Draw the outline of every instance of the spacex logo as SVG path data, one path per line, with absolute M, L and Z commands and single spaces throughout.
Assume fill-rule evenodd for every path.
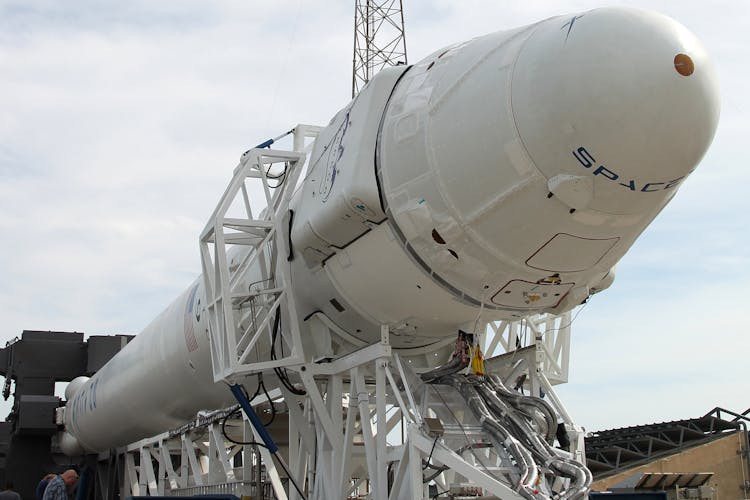
M 685 176 L 665 182 L 653 182 L 641 183 L 632 179 L 626 179 L 613 170 L 597 162 L 591 153 L 590 153 L 582 146 L 571 152 L 571 153 L 585 169 L 593 169 L 593 176 L 601 176 L 622 186 L 632 191 L 649 192 L 655 192 L 669 189 L 675 187 L 683 180 Z

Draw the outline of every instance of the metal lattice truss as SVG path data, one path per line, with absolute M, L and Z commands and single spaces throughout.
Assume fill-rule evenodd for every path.
M 363 87 L 374 75 L 385 67 L 403 64 L 407 64 L 404 21 L 401 0 L 355 0 L 355 13 L 352 97 L 356 96 Z
M 243 154 L 230 183 L 200 237 L 200 246 L 204 284 L 206 293 L 213 374 L 215 381 L 229 380 L 233 377 L 301 362 L 300 341 L 298 325 L 293 321 L 288 341 L 291 352 L 287 357 L 258 363 L 249 354 L 256 352 L 257 344 L 270 333 L 275 315 L 280 308 L 296 318 L 296 310 L 293 297 L 289 292 L 289 266 L 277 263 L 286 262 L 289 251 L 287 239 L 275 235 L 284 234 L 284 225 L 289 223 L 288 205 L 306 158 L 304 150 L 286 151 L 254 148 Z M 317 135 L 318 127 L 296 126 L 295 131 L 295 144 L 304 144 L 304 138 Z M 260 194 L 265 200 L 264 208 L 258 216 L 254 215 L 251 198 Z M 258 269 L 259 273 L 248 287 L 248 269 Z M 232 216 L 232 209 L 239 210 L 239 215 Z
M 411 382 L 419 384 L 388 344 L 388 326 L 382 325 L 380 342 L 327 364 L 310 365 L 301 375 L 307 394 L 307 401 L 300 405 L 305 413 L 296 419 L 297 426 L 290 425 L 290 458 L 298 461 L 291 467 L 312 482 L 307 484 L 309 498 L 320 499 L 360 497 L 364 495 L 377 500 L 420 499 L 429 497 L 429 482 L 447 490 L 458 485 L 472 485 L 473 491 L 487 491 L 507 499 L 522 498 L 496 475 L 503 470 L 503 458 L 487 447 L 478 452 L 467 446 L 451 447 L 448 440 L 458 438 L 466 445 L 467 434 L 477 430 L 447 426 L 439 437 L 431 435 L 425 417 L 435 415 L 422 397 L 421 402 Z M 490 464 L 490 468 L 478 466 L 477 460 Z M 298 441 L 297 453 L 292 452 L 294 441 Z M 435 468 L 426 472 L 426 463 Z M 393 474 L 391 485 L 388 479 L 390 470 Z M 289 403 L 290 410 L 298 405 Z
M 516 380 L 533 396 L 550 398 L 565 427 L 571 440 L 571 449 L 577 462 L 585 463 L 585 434 L 582 428 L 577 425 L 563 403 L 556 395 L 553 386 L 567 383 L 569 372 L 570 350 L 572 315 L 570 311 L 561 315 L 541 314 L 515 321 L 502 321 L 489 323 L 485 331 L 485 338 L 480 341 L 485 350 L 487 370 L 491 372 L 501 374 L 512 386 Z
M 428 498 L 431 488 L 461 494 L 492 494 L 505 499 L 523 499 L 517 488 L 518 467 L 512 454 L 495 445 L 477 421 L 466 420 L 459 395 L 449 387 L 423 384 L 388 344 L 388 327 L 383 325 L 380 342 L 327 363 L 301 365 L 298 376 L 307 394 L 303 396 L 292 394 L 282 386 L 272 390 L 269 398 L 277 407 L 281 422 L 272 430 L 290 464 L 290 471 L 310 499 L 346 498 L 366 495 L 379 500 Z M 174 431 L 137 442 L 121 450 L 121 495 L 175 496 L 227 493 L 243 496 L 263 494 L 270 498 L 271 490 L 278 499 L 299 498 L 264 447 L 229 442 L 230 435 L 237 441 L 261 441 L 256 431 L 245 419 L 233 418 L 225 426 L 220 423 L 236 409 L 230 408 L 201 416 L 194 422 Z M 99 477 L 104 478 L 112 465 L 112 456 L 101 455 Z M 440 432 L 436 434 L 430 420 L 442 420 Z M 260 396 L 253 403 L 262 415 L 263 402 Z M 534 369 L 525 371 L 526 376 L 533 376 Z
M 258 446 L 246 446 L 228 441 L 223 427 L 230 428 L 235 440 L 248 441 L 253 439 L 252 427 L 245 420 L 229 419 L 230 426 L 221 422 L 236 413 L 234 407 L 199 416 L 196 420 L 180 429 L 136 442 L 111 455 L 102 454 L 97 464 L 96 477 L 96 486 L 100 488 L 101 498 L 109 500 L 117 495 L 110 485 L 118 485 L 120 498 L 135 496 L 189 496 L 214 493 L 231 494 L 241 497 L 268 498 L 274 485 L 278 485 L 283 491 L 284 483 L 274 469 L 266 470 L 262 466 L 263 461 L 271 459 L 269 453 Z
M 485 354 L 488 358 L 505 353 L 513 353 L 531 346 L 535 346 L 534 364 L 548 379 L 554 385 L 567 383 L 570 352 L 571 312 L 566 312 L 559 316 L 548 314 L 535 315 L 518 321 L 504 321 L 489 323 L 485 346 Z

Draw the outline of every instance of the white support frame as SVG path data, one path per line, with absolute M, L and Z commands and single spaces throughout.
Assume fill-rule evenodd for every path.
M 306 460 L 312 468 L 309 478 L 313 478 L 310 488 L 312 498 L 332 498 L 345 499 L 363 477 L 358 471 L 366 472 L 371 488 L 369 492 L 374 500 L 388 500 L 387 475 L 388 464 L 394 460 L 394 447 L 388 444 L 386 436 L 401 423 L 401 418 L 388 418 L 388 412 L 395 410 L 410 418 L 414 414 L 406 406 L 389 366 L 394 357 L 387 341 L 387 327 L 383 326 L 384 336 L 380 343 L 358 350 L 331 363 L 307 365 L 299 372 L 307 393 L 304 400 L 306 413 L 312 417 L 316 431 L 316 443 L 306 443 L 302 433 L 298 433 L 300 455 L 307 454 Z M 306 425 L 306 421 L 298 422 L 304 413 L 290 414 L 290 427 L 295 424 Z M 365 373 L 375 375 L 374 385 L 366 379 Z M 394 399 L 395 406 L 388 401 Z M 342 408 L 343 401 L 349 402 Z
M 570 347 L 571 333 L 571 312 L 569 311 L 558 316 L 547 314 L 534 315 L 520 320 L 512 321 L 501 321 L 488 324 L 483 345 L 485 357 L 489 358 L 506 353 L 511 353 L 530 346 L 535 346 L 535 368 L 543 373 L 553 385 L 567 383 L 569 375 Z
M 300 150 L 288 151 L 254 148 L 244 153 L 230 183 L 200 236 L 200 247 L 203 277 L 208 313 L 212 364 L 214 380 L 232 382 L 238 377 L 277 367 L 299 365 L 302 361 L 299 325 L 294 321 L 290 322 L 288 342 L 292 352 L 283 359 L 252 362 L 252 353 L 263 333 L 270 333 L 274 314 L 279 307 L 292 318 L 296 318 L 296 307 L 293 295 L 289 292 L 290 272 L 286 260 L 289 250 L 285 232 L 285 221 L 290 201 L 306 159 L 304 139 L 317 136 L 318 127 L 299 126 L 294 129 L 294 144 Z M 250 290 L 242 279 L 248 269 L 255 265 L 260 268 L 264 282 L 269 284 L 256 290 Z M 278 187 L 269 183 L 271 168 L 280 164 L 284 164 L 283 181 Z M 260 191 L 267 207 L 257 216 L 252 211 L 251 196 Z M 253 318 L 240 311 L 240 305 L 248 301 L 257 301 L 260 305 Z M 229 267 L 230 248 L 234 248 L 242 260 L 234 267 Z M 244 214 L 240 217 L 229 217 L 229 212 L 236 207 L 242 207 Z M 240 327 L 244 320 L 250 320 L 247 328 Z
M 357 350 L 323 363 L 311 363 L 301 339 L 294 298 L 289 287 L 288 245 L 285 222 L 289 202 L 311 145 L 305 145 L 305 138 L 315 138 L 321 128 L 298 125 L 294 130 L 294 152 L 252 148 L 242 158 L 227 189 L 199 239 L 208 310 L 214 380 L 235 383 L 247 375 L 282 366 L 295 374 L 307 393 L 301 397 L 282 386 L 271 390 L 284 399 L 289 425 L 286 458 L 291 476 L 311 500 L 347 498 L 365 492 L 374 500 L 423 499 L 429 494 L 422 467 L 423 459 L 449 467 L 433 479 L 442 489 L 463 478 L 506 500 L 522 499 L 506 484 L 476 466 L 477 452 L 457 454 L 428 434 L 423 406 L 418 406 L 407 368 L 389 344 L 389 325 L 382 325 L 380 343 L 366 346 L 321 314 L 310 318 L 320 328 Z M 228 493 L 249 494 L 262 464 L 276 498 L 296 500 L 300 495 L 283 482 L 268 449 L 230 444 L 221 433 L 219 420 L 199 419 L 179 433 L 167 433 L 124 447 L 123 494 L 172 495 L 190 493 Z M 563 419 L 573 439 L 573 457 L 583 461 L 583 435 L 553 391 L 553 386 L 568 381 L 571 314 L 559 316 L 539 315 L 518 321 L 487 324 L 478 341 L 484 348 L 487 369 L 512 381 L 523 374 L 532 394 L 545 394 Z M 282 359 L 253 361 L 253 350 L 272 329 L 273 317 L 278 308 L 288 320 L 281 335 L 292 353 Z M 400 354 L 433 362 L 434 353 L 454 342 L 448 338 L 431 347 L 401 350 Z M 251 291 L 243 278 L 248 267 L 258 265 L 262 278 L 273 282 Z M 286 180 L 278 189 L 268 183 L 271 164 L 285 163 Z M 250 202 L 251 193 L 262 192 L 267 208 L 255 217 Z M 497 452 L 487 449 L 480 453 L 497 470 L 504 468 Z M 243 415 L 244 436 L 260 442 L 260 436 Z M 389 443 L 399 426 L 407 428 L 400 443 Z M 252 314 L 242 309 L 240 304 L 255 300 L 258 306 Z M 231 207 L 244 207 L 243 217 L 229 217 Z M 234 469 L 231 460 L 242 452 L 243 467 Z M 388 469 L 394 470 L 394 487 L 388 493 Z M 179 468 L 171 464 L 179 455 Z
M 488 357 L 485 362 L 488 369 L 503 376 L 506 385 L 511 386 L 519 376 L 525 375 L 524 385 L 534 396 L 545 397 L 559 415 L 571 441 L 570 452 L 574 459 L 585 464 L 585 430 L 576 424 L 564 404 L 557 396 L 552 386 L 567 383 L 569 374 L 571 331 L 573 313 L 569 311 L 557 316 L 546 314 L 535 315 L 518 321 L 503 321 L 488 324 L 484 347 Z
M 388 328 L 383 324 L 380 342 L 325 363 L 304 363 L 293 367 L 308 394 L 304 396 L 293 395 L 284 386 L 272 391 L 274 399 L 280 396 L 288 409 L 289 433 L 288 454 L 291 473 L 310 499 L 344 499 L 353 494 L 368 494 L 373 500 L 422 499 L 428 494 L 427 485 L 422 483 L 422 463 L 426 458 L 450 468 L 434 479 L 440 488 L 448 489 L 454 481 L 468 481 L 483 488 L 487 492 L 509 500 L 522 498 L 510 487 L 476 466 L 475 459 L 466 452 L 460 455 L 442 445 L 436 447 L 423 422 L 425 416 L 410 385 L 410 378 L 402 361 L 389 344 Z M 243 492 L 249 494 L 254 480 L 247 459 L 251 454 L 228 442 L 221 436 L 217 419 L 210 422 L 204 417 L 178 435 L 165 434 L 133 444 L 125 449 L 125 492 L 166 495 L 190 493 Z M 520 350 L 486 359 L 488 370 L 508 375 L 508 360 L 515 360 L 516 375 L 522 370 L 561 415 L 570 429 L 576 429 L 569 415 L 556 395 L 552 384 L 540 367 L 546 366 L 537 355 L 543 341 L 534 329 L 534 342 Z M 268 451 L 260 447 L 261 458 L 276 498 L 295 500 L 300 497 L 294 489 L 284 484 Z M 574 457 L 581 461 L 583 457 L 583 435 L 573 435 Z M 502 327 L 488 329 L 487 345 L 516 345 L 490 337 Z M 233 468 L 230 458 L 241 452 L 246 459 L 242 468 Z M 402 424 L 407 428 L 403 442 L 390 442 Z M 494 463 L 499 458 L 492 450 L 483 451 L 483 459 Z M 387 470 L 394 470 L 392 491 L 387 491 Z M 565 348 L 545 345 L 543 353 L 563 352 Z M 251 433 L 259 440 L 257 432 L 246 422 L 246 436 Z M 506 325 L 505 332 L 511 332 L 511 343 L 514 325 Z M 196 433 L 196 427 L 206 428 L 206 434 Z M 545 326 L 558 320 L 544 318 Z M 180 456 L 179 468 L 171 465 Z M 140 465 L 135 465 L 135 455 L 140 458 Z M 548 326 L 544 333 L 556 329 Z
M 227 413 L 219 412 L 217 417 L 208 422 L 201 417 L 179 434 L 165 433 L 131 444 L 117 451 L 124 456 L 124 477 L 121 491 L 123 496 L 182 496 L 190 494 L 231 493 L 241 497 L 250 495 L 253 471 L 250 463 L 246 461 L 241 469 L 232 466 L 233 457 L 242 451 L 244 447 L 228 442 L 221 434 L 221 418 Z M 108 454 L 101 454 L 99 460 L 104 463 L 110 458 Z M 178 468 L 174 468 L 173 461 L 179 462 Z M 283 493 L 283 486 L 279 480 L 279 488 Z

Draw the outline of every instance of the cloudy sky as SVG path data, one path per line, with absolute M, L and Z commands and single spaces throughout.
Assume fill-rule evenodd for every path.
M 199 274 L 197 238 L 244 150 L 299 123 L 325 124 L 350 96 L 354 1 L 308 0 L 266 1 L 131 0 L 127 2 L 32 0 L 0 0 L 0 304 L 2 344 L 25 329 L 81 331 L 91 334 L 137 333 Z M 575 320 L 571 382 L 560 390 L 571 411 L 588 430 L 699 416 L 716 405 L 740 411 L 750 407 L 747 323 L 743 296 L 750 282 L 747 170 L 750 159 L 747 136 L 750 107 L 747 49 L 750 45 L 750 4 L 744 1 L 691 2 L 663 1 L 625 3 L 655 9 L 675 18 L 697 34 L 714 58 L 722 91 L 722 115 L 717 135 L 700 168 L 621 262 L 614 286 L 591 301 Z M 405 0 L 408 53 L 412 62 L 445 45 L 493 31 L 604 5 L 593 0 L 531 2 L 484 0 Z

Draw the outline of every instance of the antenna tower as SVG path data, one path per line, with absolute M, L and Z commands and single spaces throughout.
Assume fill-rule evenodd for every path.
M 407 63 L 404 22 L 402 0 L 355 0 L 354 50 L 353 63 L 352 97 L 354 97 L 375 74 L 385 67 L 398 65 Z

